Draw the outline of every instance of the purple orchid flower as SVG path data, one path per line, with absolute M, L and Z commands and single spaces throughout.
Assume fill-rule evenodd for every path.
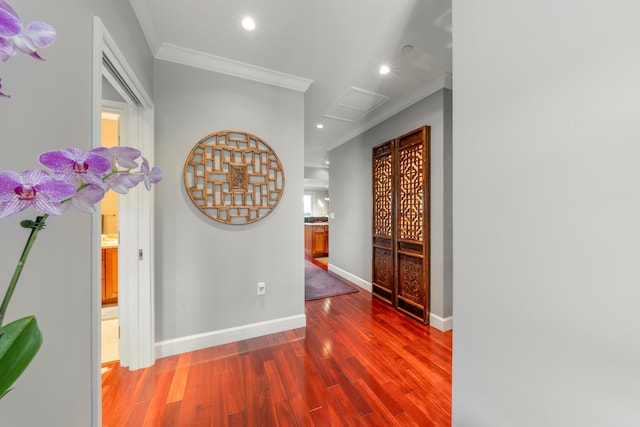
M 147 159 L 143 157 L 142 164 L 140 170 L 144 178 L 145 187 L 149 190 L 151 189 L 151 184 L 155 184 L 161 181 L 162 177 L 163 177 L 162 172 L 158 166 L 154 166 L 153 168 L 149 169 L 149 164 Z
M 117 165 L 124 168 L 134 168 L 138 167 L 137 159 L 141 156 L 141 152 L 137 149 L 130 147 L 116 146 L 111 148 L 101 147 L 96 148 L 90 151 L 97 154 L 98 154 L 110 160 L 114 166 Z
M 109 188 L 120 194 L 127 194 L 130 189 L 138 185 L 144 178 L 141 174 L 133 174 L 126 172 L 116 173 L 108 177 L 105 181 L 105 185 Z
M 71 198 L 68 204 L 64 204 L 63 206 L 65 210 L 70 206 L 82 212 L 91 214 L 96 211 L 95 205 L 104 198 L 105 193 L 105 189 L 98 185 L 92 184 L 77 191 Z
M 15 55 L 17 49 L 31 56 L 36 59 L 43 60 L 35 49 L 42 48 L 46 48 L 54 42 L 56 37 L 55 29 L 50 25 L 46 23 L 38 21 L 32 22 L 24 28 L 17 14 L 6 1 L 0 0 L 0 59 L 5 62 L 10 56 Z
M 52 26 L 46 23 L 38 21 L 35 21 L 28 24 L 23 33 L 13 37 L 15 47 L 24 53 L 25 53 L 38 60 L 44 60 L 37 52 L 36 49 L 41 48 L 46 48 L 54 42 L 56 37 L 56 31 Z
M 1 92 L 0 91 L 0 96 L 3 97 L 10 97 L 10 95 L 7 95 Z M 1 82 L 1 78 L 0 80 L 0 90 L 2 86 Z
M 0 172 L 0 217 L 7 217 L 18 213 L 30 206 L 43 213 L 51 215 L 60 215 L 64 209 L 60 202 L 72 196 L 77 191 L 74 186 L 66 182 L 58 181 L 42 170 L 28 170 L 19 174 L 11 171 Z
M 102 185 L 102 180 L 111 169 L 111 162 L 103 156 L 93 153 L 80 150 L 76 148 L 69 148 L 65 150 L 56 150 L 43 153 L 39 158 L 40 163 L 53 171 L 58 180 L 73 182 L 78 179 L 84 183 Z
M 22 32 L 22 24 L 15 11 L 11 7 L 10 5 L 3 0 L 0 0 L 0 59 L 6 61 L 11 55 L 15 53 L 14 43 L 12 42 L 12 38 L 18 35 Z
M 20 34 L 22 30 L 22 24 L 17 14 L 7 2 L 3 0 L 0 0 L 0 37 L 4 38 L 7 37 L 11 37 Z

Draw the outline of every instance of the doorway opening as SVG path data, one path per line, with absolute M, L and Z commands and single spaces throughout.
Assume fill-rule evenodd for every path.
M 329 194 L 327 189 L 305 189 L 303 198 L 304 214 L 304 235 L 305 259 L 327 271 L 329 263 L 329 219 L 328 215 L 329 209 Z
M 118 299 L 119 282 L 118 277 L 118 245 L 119 237 L 118 216 L 119 194 L 110 189 L 105 195 L 101 204 L 101 277 L 101 357 L 102 371 L 107 370 L 109 365 L 120 361 L 119 343 L 120 333 L 120 325 Z M 109 147 L 119 146 L 120 136 L 120 116 L 117 112 L 103 111 L 102 116 L 101 147 Z

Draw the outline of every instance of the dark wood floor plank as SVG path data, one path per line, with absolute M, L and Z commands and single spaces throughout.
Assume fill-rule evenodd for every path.
M 216 424 L 213 423 L 214 405 L 212 404 L 207 403 L 196 406 L 195 418 L 192 425 L 195 427 L 207 427 L 218 426 L 222 427 L 222 425 L 216 422 Z
M 296 420 L 292 409 L 288 401 L 283 400 L 275 403 L 275 411 L 277 423 L 278 427 L 296 427 L 300 425 Z
M 173 376 L 173 372 L 164 370 L 157 373 L 156 378 L 156 386 L 153 394 L 150 399 L 149 411 L 147 413 L 144 419 L 144 426 L 156 426 L 161 425 L 167 405 L 166 404 L 167 397 Z
M 433 426 L 446 426 L 450 424 L 451 415 L 449 411 L 445 411 L 443 407 L 438 403 L 440 402 L 438 398 L 427 394 L 417 393 L 411 393 L 406 396 L 416 407 L 420 409 L 422 413 L 425 413 Z
M 228 426 L 231 427 L 247 427 L 248 425 L 246 419 L 246 414 L 244 410 L 242 411 L 237 412 L 230 414 L 229 413 L 228 422 Z
M 414 419 L 418 426 L 426 426 L 435 427 L 425 412 L 424 412 L 409 399 L 395 383 L 388 383 L 384 386 L 403 408 L 403 412 L 396 417 L 402 419 L 404 413 L 408 414 L 413 421 Z
M 452 332 L 444 333 L 420 324 L 377 300 L 373 300 L 367 291 L 306 302 L 307 327 L 160 359 L 155 366 L 133 372 L 118 365 L 108 366 L 103 376 L 103 427 L 142 426 L 169 426 L 174 427 L 213 426 L 220 427 L 369 426 L 392 427 L 396 426 L 445 427 L 451 424 L 451 354 Z
M 372 409 L 370 413 L 362 415 L 362 419 L 365 425 L 369 426 L 392 427 L 398 424 L 397 423 L 395 416 L 389 409 L 387 405 L 380 399 L 380 395 L 375 392 L 362 380 L 358 380 L 354 382 L 354 386 L 361 394 L 362 398 L 366 400 Z
M 361 382 L 366 389 L 368 391 L 376 397 L 377 402 L 393 415 L 396 415 L 404 411 L 402 407 L 385 388 L 378 380 L 375 376 L 367 374 L 365 368 L 361 365 L 357 359 L 352 357 L 345 361 L 348 365 L 355 366 L 355 369 L 362 373 L 359 380 L 355 383 Z
M 315 409 L 309 413 L 313 423 L 312 425 L 316 427 L 332 427 L 331 422 L 329 418 L 329 410 L 325 407 L 320 407 Z
M 183 357 L 185 355 L 180 355 L 180 360 L 176 372 L 176 377 L 182 377 L 177 382 L 177 389 L 173 389 L 170 394 L 181 388 L 183 391 L 181 398 L 182 402 L 178 419 L 176 426 L 189 426 L 193 425 L 196 416 L 197 408 L 200 404 L 199 398 L 200 392 L 199 385 L 201 364 L 189 365 L 191 358 Z
M 126 426 L 132 426 L 130 427 L 139 426 L 143 426 L 145 417 L 149 408 L 149 401 L 145 401 L 147 402 L 142 402 L 134 405 L 125 425 Z
M 310 412 L 306 403 L 302 395 L 298 395 L 290 399 L 290 405 L 294 416 L 297 421 L 297 426 L 313 426 L 314 423 L 310 415 Z
M 336 371 L 336 375 L 341 392 L 355 409 L 361 417 L 366 415 L 372 412 L 372 409 L 362 394 L 353 384 L 345 374 L 341 367 L 346 365 L 343 363 L 339 364 L 332 358 L 327 360 L 329 360 L 333 366 L 334 370 Z
M 329 409 L 334 409 L 342 422 L 351 427 L 357 427 L 365 425 L 361 419 L 361 415 L 340 386 L 333 386 L 328 389 L 328 392 L 332 400 L 332 405 Z
M 187 380 L 190 368 L 190 364 L 193 353 L 184 353 L 179 356 L 177 364 L 172 380 L 167 398 L 167 403 L 172 403 L 183 399 Z
M 245 406 L 244 392 L 243 391 L 244 377 L 242 367 L 242 360 L 238 357 L 228 357 L 228 371 L 220 379 L 219 389 L 216 389 L 216 393 L 217 399 L 224 399 L 224 404 L 227 405 L 228 415 L 241 412 L 244 414 Z M 223 414 L 225 417 L 227 414 Z
M 179 402 L 174 402 L 166 405 L 164 411 L 161 422 L 158 426 L 165 427 L 174 427 L 178 425 L 177 423 L 181 405 L 181 401 L 177 401 Z
M 269 391 L 272 397 L 272 400 L 277 403 L 288 400 L 287 394 L 285 390 L 282 382 L 281 375 L 276 365 L 275 360 L 269 360 L 264 362 L 266 375 L 269 385 Z
M 122 423 L 121 419 L 126 411 L 127 415 L 131 410 L 126 408 L 131 406 L 134 402 L 132 398 L 133 389 L 139 376 L 132 373 L 124 378 L 117 374 L 121 369 L 116 365 L 109 367 L 107 372 L 103 374 L 103 414 L 112 414 L 112 416 L 103 416 L 103 427 L 109 427 L 116 426 Z

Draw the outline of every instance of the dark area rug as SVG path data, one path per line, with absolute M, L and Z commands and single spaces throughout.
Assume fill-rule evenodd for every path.
M 305 301 L 309 301 L 329 297 L 357 292 L 359 292 L 357 288 L 347 283 L 343 280 L 335 275 L 315 265 L 309 261 L 305 259 Z

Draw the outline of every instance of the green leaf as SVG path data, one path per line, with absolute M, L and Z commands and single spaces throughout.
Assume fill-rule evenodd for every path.
M 0 327 L 0 398 L 5 395 L 13 384 L 24 371 L 35 356 L 39 349 L 42 343 L 42 336 L 38 328 L 36 320 L 34 316 L 29 316 Z

